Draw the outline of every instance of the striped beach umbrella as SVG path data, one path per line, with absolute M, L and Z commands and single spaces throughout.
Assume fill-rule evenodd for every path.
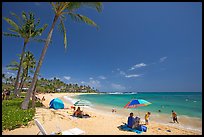
M 88 101 L 84 100 L 80 100 L 76 102 L 75 101 L 74 106 L 90 106 L 92 104 Z
M 146 106 L 150 104 L 151 104 L 151 103 L 145 100 L 141 99 L 134 99 L 130 101 L 123 107 L 126 108 L 136 108 L 140 106 Z

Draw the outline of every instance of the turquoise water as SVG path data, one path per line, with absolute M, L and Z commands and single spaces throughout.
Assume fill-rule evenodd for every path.
M 122 108 L 132 99 L 134 98 L 139 99 L 144 99 L 152 103 L 153 104 L 147 105 L 149 106 L 139 107 L 136 109 L 143 111 L 159 112 L 157 111 L 160 110 L 162 111 L 159 113 L 171 114 L 172 110 L 176 111 L 179 116 L 184 115 L 192 117 L 202 118 L 202 92 L 141 92 L 143 93 L 131 94 L 86 94 L 77 96 L 78 99 L 82 99 L 90 101 L 93 105 L 96 104 L 106 106 Z

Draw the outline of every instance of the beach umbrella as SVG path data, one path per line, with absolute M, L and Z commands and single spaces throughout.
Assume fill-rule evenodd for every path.
M 141 99 L 133 99 L 127 103 L 124 107 L 125 108 L 136 108 L 140 106 L 146 106 L 150 104 L 151 104 L 151 103 L 145 100 Z
M 124 107 L 125 108 L 136 108 L 142 106 L 146 106 L 150 104 L 151 104 L 151 103 L 145 100 L 141 99 L 133 99 L 127 103 Z M 137 112 L 139 113 L 139 111 Z M 139 115 L 140 115 L 141 114 L 139 114 Z
M 74 106 L 90 106 L 91 105 L 89 101 L 84 100 L 80 100 L 76 102 L 75 101 Z

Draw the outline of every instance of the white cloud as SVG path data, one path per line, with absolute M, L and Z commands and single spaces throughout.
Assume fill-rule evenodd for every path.
M 105 80 L 103 79 L 108 79 L 106 77 L 101 75 L 100 77 L 99 75 L 99 78 Z
M 119 84 L 112 83 L 111 86 L 114 90 L 124 90 L 127 89 L 123 86 Z
M 101 87 L 100 81 L 96 80 L 90 80 L 87 84 L 92 87 L 97 88 Z
M 137 77 L 141 76 L 141 74 L 129 74 L 131 75 L 127 75 L 124 77 L 128 78 Z
M 72 78 L 69 76 L 64 76 L 64 79 L 69 80 Z
M 92 87 L 97 88 L 101 87 L 101 85 L 100 81 L 96 80 L 92 80 L 92 78 L 89 82 L 81 81 L 81 84 L 88 85 Z
M 4 73 L 8 76 L 16 76 L 14 73 L 10 72 L 9 73 L 8 71 Z
M 127 74 L 123 71 L 120 71 L 121 76 L 122 75 L 126 75 Z
M 13 74 L 14 70 L 12 73 L 12 70 L 8 70 L 6 67 L 2 67 L 2 73 L 6 75 L 6 77 L 15 76 L 16 76 L 16 72 L 14 73 Z
M 88 79 L 92 80 L 94 78 L 91 77 Z
M 81 81 L 81 84 L 85 84 L 87 82 Z
M 167 58 L 168 57 L 162 57 L 161 59 L 160 57 L 160 62 L 164 62 Z
M 145 63 L 139 63 L 141 64 L 137 64 L 130 68 L 129 70 L 134 70 L 134 69 L 147 66 Z

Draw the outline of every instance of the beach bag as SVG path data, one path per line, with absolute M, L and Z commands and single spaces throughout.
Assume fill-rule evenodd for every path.
M 143 125 L 141 125 L 141 130 L 145 132 L 147 131 L 147 127 Z

